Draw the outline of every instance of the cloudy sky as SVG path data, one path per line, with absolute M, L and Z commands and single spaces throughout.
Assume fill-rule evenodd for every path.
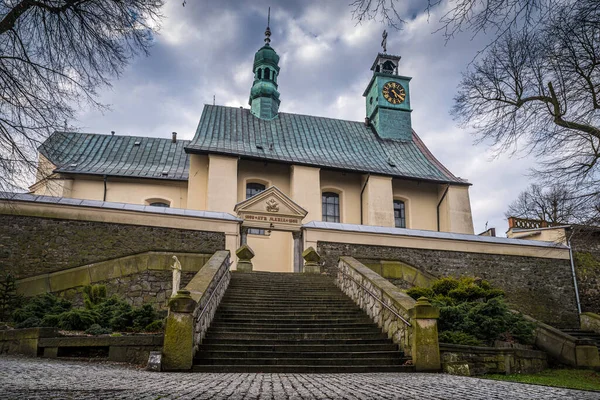
M 361 121 L 365 115 L 363 92 L 372 74 L 369 69 L 380 47 L 383 24 L 377 20 L 358 25 L 352 18 L 348 0 L 266 1 L 205 1 L 189 0 L 184 8 L 179 0 L 168 0 L 164 10 L 165 17 L 150 56 L 136 59 L 112 87 L 101 91 L 99 100 L 111 106 L 111 111 L 102 113 L 96 110 L 84 109 L 75 123 L 83 132 L 109 133 L 112 129 L 119 134 L 167 137 L 176 130 L 183 139 L 192 139 L 204 104 L 212 102 L 215 95 L 216 104 L 247 107 L 252 78 L 253 53 L 263 45 L 267 8 L 271 6 L 272 46 L 280 56 L 279 90 L 281 94 L 281 111 Z M 402 55 L 399 73 L 411 77 L 412 126 L 436 157 L 456 175 L 466 178 L 473 184 L 470 193 L 476 234 L 487 226 L 496 227 L 499 235 L 503 235 L 507 228 L 504 212 L 508 205 L 529 183 L 528 171 L 534 160 L 520 155 L 495 157 L 485 144 L 475 145 L 472 133 L 457 126 L 450 112 L 461 74 L 486 42 L 484 37 L 459 36 L 446 44 L 442 35 L 434 33 L 443 5 L 428 16 L 422 8 L 424 1 L 398 1 L 399 12 L 407 22 L 400 31 L 388 28 L 388 53 Z

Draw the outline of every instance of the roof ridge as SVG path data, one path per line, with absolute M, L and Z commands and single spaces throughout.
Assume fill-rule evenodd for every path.
M 325 116 L 321 116 L 305 114 L 286 112 L 278 112 L 278 116 L 280 114 L 307 117 L 325 119 L 339 121 L 354 123 L 359 124 L 364 124 L 364 121 L 359 121 L 349 120 L 338 118 L 334 118 Z M 249 108 L 220 105 L 205 104 L 205 106 L 212 107 L 218 107 L 238 110 L 242 110 L 250 112 Z M 264 120 L 257 117 L 256 118 L 267 122 L 271 122 L 277 120 L 277 117 L 269 120 Z

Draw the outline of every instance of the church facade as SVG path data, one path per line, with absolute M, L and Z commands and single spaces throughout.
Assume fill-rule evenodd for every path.
M 249 109 L 205 104 L 193 140 L 180 140 L 174 132 L 170 138 L 140 137 L 69 132 L 55 132 L 40 148 L 37 182 L 29 189 L 34 194 L 162 207 L 225 212 L 238 216 L 241 203 L 272 187 L 302 211 L 301 225 L 316 221 L 330 223 L 473 234 L 468 182 L 454 175 L 435 158 L 411 127 L 410 78 L 400 74 L 400 57 L 380 52 L 371 67 L 373 75 L 364 92 L 366 114 L 361 122 L 279 112 L 279 57 L 270 44 L 270 32 L 267 28 L 265 43 L 255 54 L 253 66 L 254 79 L 249 98 Z M 251 226 L 242 225 L 241 237 L 255 252 L 255 270 L 294 272 L 294 232 L 276 224 Z

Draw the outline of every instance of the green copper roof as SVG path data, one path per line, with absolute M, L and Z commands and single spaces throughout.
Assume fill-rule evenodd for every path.
M 185 150 L 189 153 L 215 153 L 236 155 L 249 158 L 373 173 L 390 176 L 450 183 L 466 184 L 467 182 L 455 176 L 449 171 L 433 156 L 414 132 L 411 141 L 386 140 L 379 138 L 371 128 L 360 122 L 286 113 L 279 113 L 274 120 L 264 120 L 254 117 L 248 109 L 219 106 L 205 105 L 195 136 Z
M 55 172 L 146 178 L 176 180 L 187 180 L 189 173 L 189 158 L 183 149 L 190 141 L 179 140 L 175 143 L 170 139 L 147 137 L 110 135 L 68 132 L 55 132 L 39 148 L 40 153 L 50 160 L 57 167 Z

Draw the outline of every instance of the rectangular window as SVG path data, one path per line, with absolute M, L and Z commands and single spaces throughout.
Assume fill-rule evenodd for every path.
M 394 200 L 394 211 L 395 227 L 400 228 L 406 228 L 405 205 L 404 201 L 398 200 Z
M 339 195 L 337 193 L 329 192 L 324 192 L 322 195 L 322 221 L 329 222 L 333 222 L 340 223 Z
M 247 183 L 246 188 L 246 199 L 248 199 L 261 192 L 265 190 L 266 189 L 265 185 L 258 183 Z M 261 235 L 265 235 L 265 229 L 249 228 L 248 231 L 249 234 Z

